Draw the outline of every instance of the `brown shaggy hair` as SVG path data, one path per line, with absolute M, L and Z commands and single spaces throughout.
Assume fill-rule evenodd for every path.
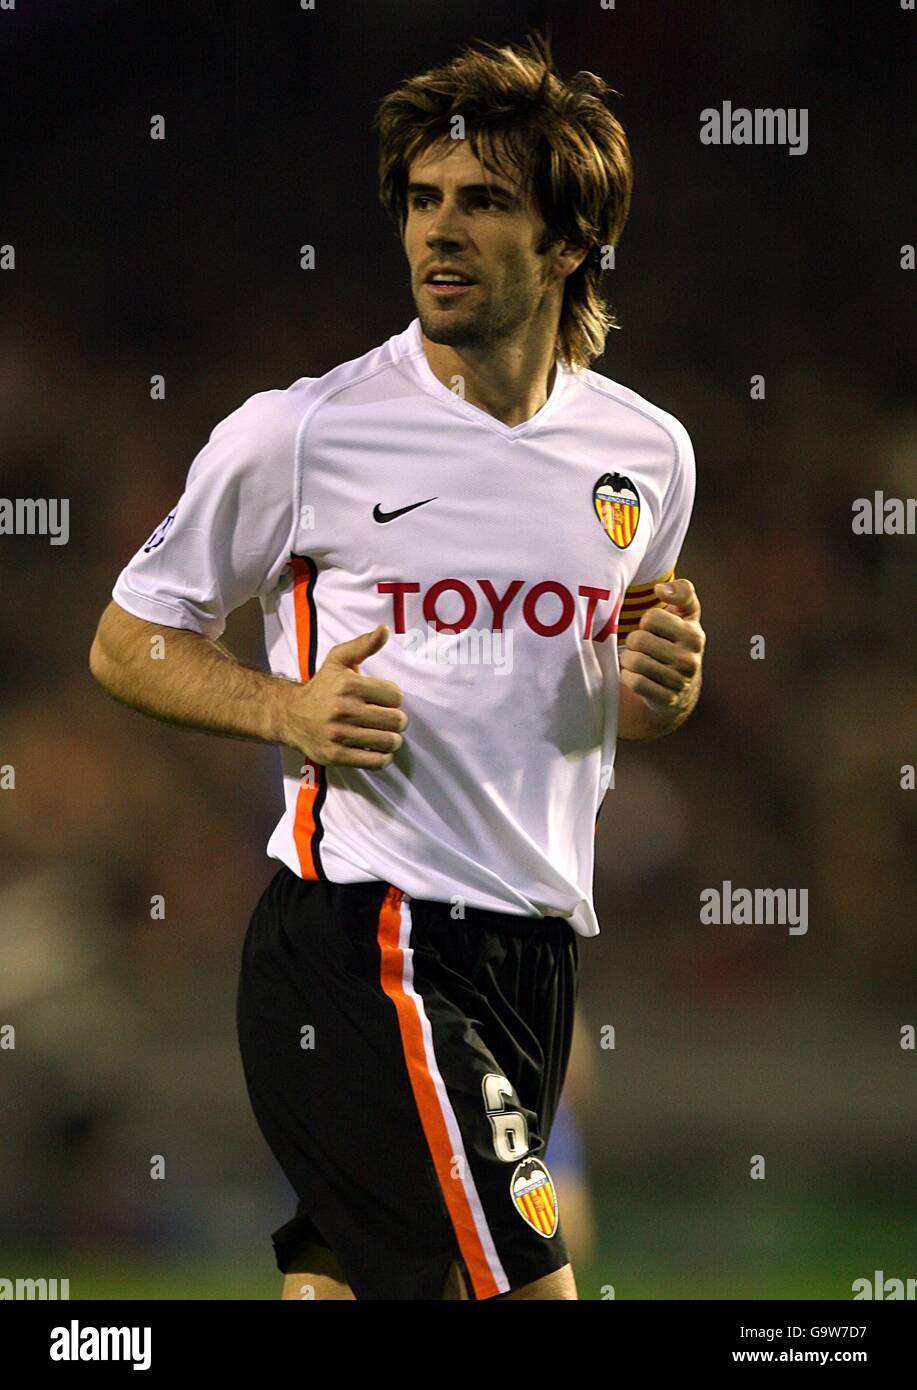
M 624 129 L 604 103 L 610 89 L 601 78 L 585 70 L 562 82 L 555 70 L 548 37 L 536 32 L 522 45 L 499 46 L 477 41 L 447 64 L 405 81 L 381 101 L 374 123 L 379 135 L 379 196 L 403 235 L 407 214 L 407 182 L 410 165 L 427 148 L 449 138 L 460 115 L 474 154 L 487 167 L 501 167 L 494 137 L 502 137 L 504 154 L 520 175 L 523 186 L 547 227 L 539 252 L 558 240 L 589 250 L 581 266 L 567 278 L 554 355 L 573 368 L 583 367 L 603 352 L 608 328 L 618 326 L 601 293 L 603 248 L 616 246 L 628 216 L 633 183 L 632 159 Z

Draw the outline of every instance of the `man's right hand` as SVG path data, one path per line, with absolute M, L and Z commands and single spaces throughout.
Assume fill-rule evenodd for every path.
M 168 627 L 134 616 L 112 599 L 101 616 L 90 654 L 90 668 L 95 679 L 116 699 L 155 718 L 225 736 L 246 738 L 296 749 L 313 763 L 378 769 L 387 766 L 402 743 L 401 734 L 409 721 L 400 708 L 404 693 L 394 682 L 360 675 L 359 664 L 380 650 L 391 634 L 386 624 L 332 648 L 317 673 L 304 683 L 241 664 L 222 644 L 194 630 Z
M 404 692 L 393 682 L 360 674 L 360 664 L 381 649 L 391 635 L 388 626 L 382 623 L 373 630 L 332 647 L 316 674 L 286 697 L 283 722 L 283 743 L 300 750 L 312 763 L 378 769 L 388 766 L 403 742 L 402 735 L 409 718 L 400 708 Z

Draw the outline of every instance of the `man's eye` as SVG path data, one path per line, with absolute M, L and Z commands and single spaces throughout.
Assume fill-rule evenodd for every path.
M 415 208 L 419 208 L 423 205 L 427 204 L 430 200 L 427 195 L 414 195 L 412 202 L 412 206 Z

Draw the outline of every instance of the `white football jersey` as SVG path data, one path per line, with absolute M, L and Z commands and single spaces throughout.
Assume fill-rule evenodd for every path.
M 307 682 L 332 646 L 387 623 L 392 636 L 360 669 L 399 684 L 410 723 L 392 763 L 381 771 L 309 764 L 295 751 L 283 750 L 285 810 L 270 839 L 267 852 L 305 879 L 388 882 L 409 896 L 532 916 L 560 915 L 585 937 L 599 932 L 592 897 L 595 821 L 613 772 L 618 706 L 618 643 L 657 599 L 651 586 L 672 575 L 693 509 L 694 455 L 687 431 L 675 418 L 598 373 L 557 366 L 549 398 L 531 419 L 512 428 L 463 399 L 432 374 L 416 318 L 404 332 L 327 374 L 256 394 L 218 424 L 193 462 L 179 503 L 122 571 L 112 593 L 118 604 L 139 618 L 219 638 L 230 612 L 256 595 L 262 607 L 271 671 Z M 626 835 L 626 809 L 612 790 L 609 808 Z

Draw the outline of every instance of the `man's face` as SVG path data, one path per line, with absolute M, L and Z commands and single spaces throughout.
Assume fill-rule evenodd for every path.
M 485 349 L 516 334 L 545 304 L 546 293 L 556 297 L 563 278 L 556 275 L 553 251 L 542 254 L 535 251 L 545 231 L 544 223 L 522 193 L 516 172 L 485 170 L 472 152 L 468 140 L 449 140 L 428 149 L 413 162 L 408 174 L 407 215 L 403 239 L 410 267 L 413 298 L 424 334 L 431 341 L 452 346 Z M 463 276 L 463 285 L 433 282 L 435 272 L 448 270 Z

